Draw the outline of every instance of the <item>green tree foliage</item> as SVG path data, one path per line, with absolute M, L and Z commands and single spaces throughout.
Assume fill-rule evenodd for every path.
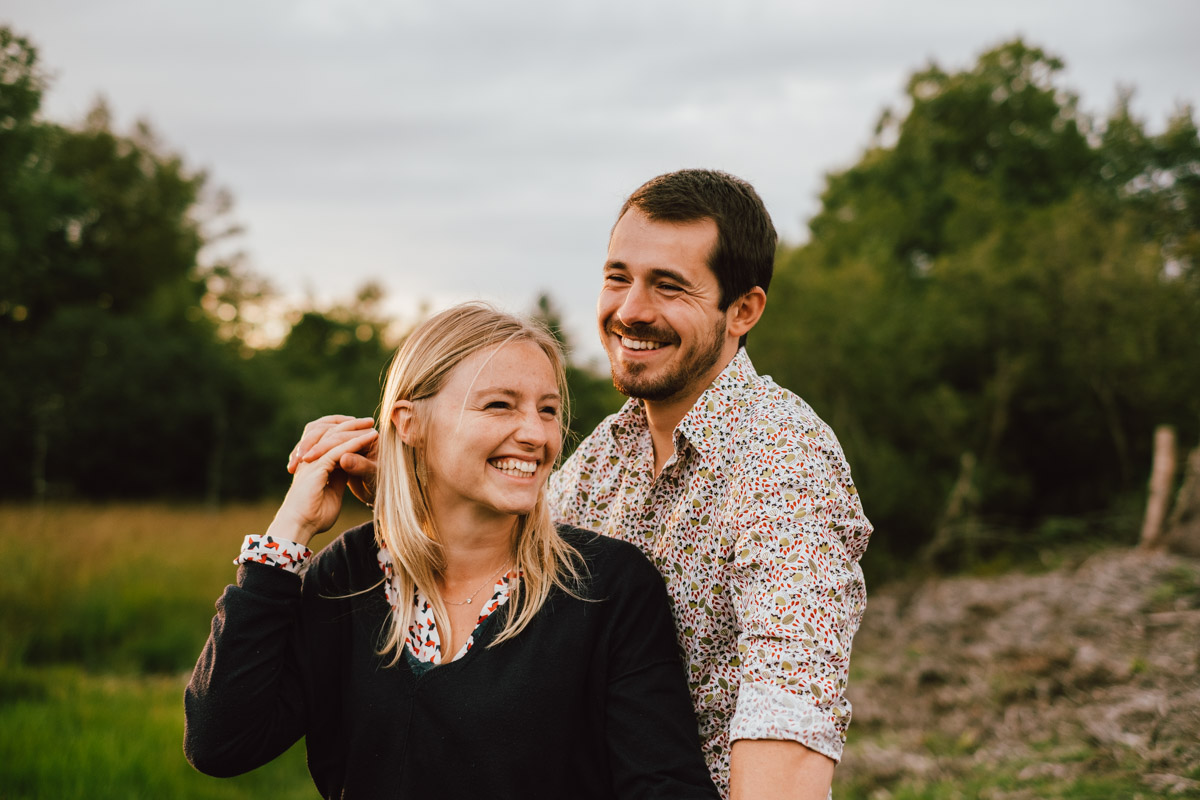
M 233 347 L 216 337 L 216 321 L 199 305 L 206 288 L 196 262 L 205 240 L 201 202 L 206 193 L 206 175 L 186 169 L 179 157 L 165 151 L 144 123 L 128 137 L 113 132 L 107 108 L 99 104 L 80 128 L 68 128 L 36 118 L 45 81 L 31 43 L 0 27 L 0 286 L 0 367 L 7 379 L 0 405 L 3 474 L 14 476 L 0 491 L 41 496 L 51 490 L 91 496 L 166 494 L 215 497 L 239 484 L 226 467 L 246 452 L 247 427 L 273 404 L 269 392 L 254 382 Z
M 374 417 L 378 411 L 382 381 L 395 348 L 388 336 L 388 322 L 379 308 L 384 294 L 378 285 L 370 283 L 359 289 L 354 299 L 323 310 L 313 307 L 294 313 L 290 330 L 278 347 L 256 351 L 249 362 L 258 379 L 271 384 L 277 389 L 278 403 L 270 415 L 259 420 L 256 443 L 270 466 L 259 474 L 257 486 L 263 489 L 282 490 L 289 476 L 279 468 L 308 421 L 332 413 Z
M 0 390 L 0 469 L 16 478 L 0 484 L 0 495 L 45 497 L 54 494 L 100 498 L 161 496 L 200 497 L 257 496 L 282 489 L 288 479 L 282 463 L 307 421 L 331 412 L 370 416 L 377 411 L 381 377 L 393 350 L 378 285 L 365 285 L 350 302 L 293 312 L 288 332 L 278 344 L 263 343 L 256 316 L 271 300 L 272 288 L 243 267 L 238 253 L 219 260 L 203 255 L 238 229 L 229 222 L 230 197 L 209 188 L 206 176 L 163 147 L 144 122 L 127 135 L 114 131 L 109 110 L 100 102 L 79 127 L 56 125 L 37 117 L 46 82 L 31 42 L 0 26 L 0 369 L 6 377 Z M 574 399 L 573 427 L 585 432 L 620 403 L 606 381 L 570 365 L 567 376 Z M 551 301 L 544 297 L 540 312 L 561 332 Z
M 620 408 L 625 399 L 613 386 L 609 376 L 598 375 L 586 368 L 577 365 L 571 359 L 571 347 L 564 330 L 561 314 L 551 297 L 543 292 L 538 298 L 533 316 L 543 322 L 559 341 L 568 357 L 565 371 L 569 398 L 567 432 L 561 457 L 565 459 L 586 436 L 607 416 Z
M 880 529 L 873 546 L 903 557 L 921 551 L 951 564 L 1037 541 L 1038 522 L 1068 515 L 1103 522 L 1140 495 L 1148 471 L 1151 431 L 1156 424 L 1173 423 L 1194 442 L 1200 413 L 1200 143 L 1190 108 L 1180 109 L 1162 134 L 1151 134 L 1130 113 L 1126 94 L 1108 119 L 1098 123 L 1080 112 L 1075 98 L 1054 83 L 1061 61 L 1017 39 L 984 54 L 971 70 L 951 74 L 933 65 L 913 76 L 907 87 L 908 112 L 883 114 L 873 143 L 857 165 L 829 177 L 808 245 L 782 252 L 766 318 L 753 337 L 756 357 L 781 380 L 805 396 L 839 433 L 850 455 L 869 515 Z

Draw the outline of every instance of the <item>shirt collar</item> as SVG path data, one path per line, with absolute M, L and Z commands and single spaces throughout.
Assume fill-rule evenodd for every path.
M 752 388 L 759 377 L 744 348 L 739 348 L 733 359 L 710 385 L 676 427 L 675 436 L 677 450 L 680 437 L 687 441 L 703 456 L 711 451 L 716 443 L 714 432 L 722 430 L 723 411 L 738 400 L 742 394 Z M 648 423 L 642 401 L 630 398 L 612 420 L 609 429 L 621 450 L 628 452 L 637 446 L 642 435 L 648 435 Z
M 629 398 L 610 422 L 610 432 L 619 449 L 627 454 L 637 448 L 639 441 L 643 435 L 648 435 L 648 424 L 643 405 L 641 400 Z
M 745 393 L 753 388 L 758 376 L 744 348 L 739 348 L 734 357 L 697 401 L 676 427 L 676 436 L 682 435 L 703 457 L 713 452 L 719 442 L 721 432 L 727 427 L 728 411 Z

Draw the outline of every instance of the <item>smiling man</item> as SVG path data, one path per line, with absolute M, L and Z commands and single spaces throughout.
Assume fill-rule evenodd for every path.
M 630 195 L 612 229 L 598 305 L 598 324 L 617 388 L 632 399 L 617 413 L 601 423 L 551 479 L 550 502 L 558 520 L 638 544 L 655 562 L 668 584 L 707 761 L 722 793 L 736 800 L 827 797 L 851 713 L 845 693 L 851 644 L 866 605 L 860 561 L 871 531 L 836 437 L 803 400 L 756 372 L 743 346 L 764 309 L 774 261 L 777 234 L 759 196 L 748 183 L 719 171 L 683 170 L 655 178 Z
M 720 171 L 684 170 L 655 178 L 630 195 L 612 229 L 598 305 L 598 323 L 616 386 L 631 399 L 587 437 L 550 481 L 549 498 L 556 520 L 635 543 L 655 562 L 667 584 L 709 769 L 723 796 L 737 800 L 818 799 L 828 796 L 835 763 L 841 756 L 851 709 L 845 696 L 852 639 L 865 610 L 865 589 L 859 562 L 872 533 L 835 434 L 802 399 L 756 372 L 743 345 L 763 313 L 778 237 L 760 198 L 748 183 Z M 332 416 L 310 423 L 288 466 L 319 456 L 372 424 L 372 420 Z M 375 467 L 370 453 L 342 456 L 341 465 L 364 501 Z

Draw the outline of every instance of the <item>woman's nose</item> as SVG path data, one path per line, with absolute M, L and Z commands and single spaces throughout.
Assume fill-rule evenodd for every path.
M 520 421 L 515 436 L 518 442 L 532 446 L 540 446 L 545 444 L 547 440 L 546 427 L 539 413 L 535 408 L 520 415 Z

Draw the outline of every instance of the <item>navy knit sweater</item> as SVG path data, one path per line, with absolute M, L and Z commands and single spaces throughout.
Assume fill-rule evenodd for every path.
M 633 545 L 566 528 L 562 535 L 582 552 L 590 575 L 584 601 L 555 590 L 539 614 L 516 639 L 488 648 L 507 616 L 509 605 L 494 612 L 477 631 L 475 646 L 463 658 L 415 674 L 404 658 L 390 668 L 377 650 L 391 613 L 383 588 L 372 524 L 349 530 L 318 555 L 303 580 L 281 569 L 248 562 L 239 568 L 237 585 L 228 587 L 218 602 L 211 633 L 185 693 L 185 754 L 198 770 L 216 776 L 236 775 L 267 763 L 305 735 L 310 773 L 325 798 L 581 798 L 718 798 L 700 753 L 696 726 L 661 575 Z

